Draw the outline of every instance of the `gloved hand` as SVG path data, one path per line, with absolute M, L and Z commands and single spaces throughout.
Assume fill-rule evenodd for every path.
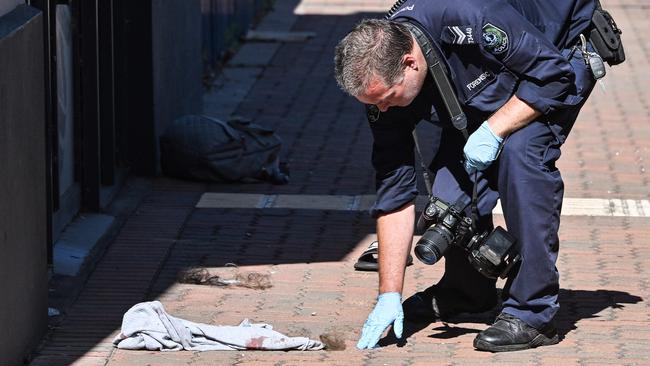
M 484 121 L 481 125 L 475 132 L 470 135 L 466 144 L 464 147 L 465 163 L 465 168 L 468 173 L 472 173 L 476 170 L 480 171 L 486 169 L 497 157 L 503 139 L 495 134 L 491 129 L 487 121 Z
M 388 292 L 378 296 L 377 304 L 373 310 L 369 315 L 363 327 L 361 337 L 357 344 L 357 349 L 369 349 L 374 348 L 385 330 L 392 324 L 395 335 L 398 339 L 402 337 L 404 315 L 401 302 L 401 295 L 396 292 Z

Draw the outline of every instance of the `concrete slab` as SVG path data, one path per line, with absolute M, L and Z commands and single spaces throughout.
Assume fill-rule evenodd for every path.
M 251 30 L 246 33 L 245 40 L 252 42 L 303 42 L 315 37 L 317 33 L 313 32 L 300 32 L 278 31 L 267 31 Z
M 229 65 L 233 67 L 261 67 L 266 66 L 270 63 L 271 59 L 281 45 L 274 43 L 245 43 L 239 50 L 233 59 L 230 60 Z
M 246 68 L 226 67 L 222 72 L 212 89 L 206 92 L 203 96 L 203 113 L 216 118 L 226 119 L 233 113 L 262 73 L 263 69 L 254 67 L 252 68 Z
M 196 206 L 198 208 L 253 208 L 278 209 L 282 208 L 293 209 L 352 211 L 365 211 L 371 207 L 375 199 L 375 195 L 288 195 L 284 194 L 276 195 L 265 195 L 230 193 L 216 193 L 208 192 L 203 194 Z M 565 198 L 563 205 L 562 216 L 601 216 L 624 217 L 650 217 L 650 200 Z M 423 208 L 427 201 L 427 196 L 418 196 L 416 200 L 416 207 Z M 503 214 L 499 201 L 493 212 L 495 214 Z
M 96 244 L 108 230 L 114 221 L 114 216 L 99 214 L 85 214 L 80 215 L 65 228 L 59 239 L 54 246 L 53 258 L 54 266 L 54 273 L 60 275 L 73 276 L 77 275 L 84 262 Z
M 631 199 L 613 199 L 591 198 L 565 198 L 562 207 L 562 216 L 600 216 L 623 217 L 650 217 L 650 201 L 639 199 L 635 200 Z M 499 202 L 492 213 L 498 214 L 502 214 L 501 204 Z
M 351 15 L 359 13 L 366 13 L 385 14 L 396 1 L 390 0 L 366 1 L 326 1 L 316 0 L 314 1 L 301 1 L 300 5 L 293 11 L 299 15 L 325 15 L 336 16 Z
M 273 11 L 268 14 L 264 18 L 256 28 L 256 30 L 265 31 L 271 30 L 276 31 L 287 31 L 291 29 L 295 23 L 298 17 L 295 13 L 296 8 L 300 2 L 299 0 L 285 0 L 283 1 L 275 1 L 273 7 Z
M 355 207 L 355 196 L 337 196 L 315 195 L 279 195 L 272 207 L 275 208 L 311 209 L 332 210 L 348 210 Z
M 236 194 L 238 195 L 223 193 L 211 193 L 209 194 L 203 194 L 196 206 L 198 208 L 246 208 L 257 207 L 264 196 L 260 194 Z

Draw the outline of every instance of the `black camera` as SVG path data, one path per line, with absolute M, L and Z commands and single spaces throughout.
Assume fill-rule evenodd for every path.
M 520 255 L 516 252 L 515 245 L 516 239 L 501 227 L 497 227 L 491 232 L 475 233 L 472 223 L 472 219 L 468 217 L 454 205 L 450 205 L 436 197 L 432 196 L 419 219 L 417 225 L 418 232 L 426 229 L 416 245 L 414 251 L 417 258 L 424 263 L 430 265 L 434 264 L 441 259 L 451 244 L 463 248 L 468 254 L 468 260 L 480 273 L 489 278 L 505 278 L 510 270 L 520 259 Z

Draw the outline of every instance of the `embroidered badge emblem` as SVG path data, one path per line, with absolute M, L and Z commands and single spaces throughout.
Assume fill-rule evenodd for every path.
M 483 37 L 484 44 L 487 50 L 494 54 L 500 54 L 507 51 L 509 42 L 507 33 L 498 27 L 497 27 L 490 23 L 486 23 L 482 29 L 483 33 L 482 37 Z

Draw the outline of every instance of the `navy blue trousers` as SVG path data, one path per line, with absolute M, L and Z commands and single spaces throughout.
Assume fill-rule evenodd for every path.
M 558 310 L 559 274 L 555 264 L 558 256 L 559 244 L 558 233 L 563 195 L 563 180 L 555 164 L 560 156 L 560 149 L 571 130 L 582 104 L 573 108 L 555 112 L 542 117 L 510 135 L 506 140 L 497 161 L 478 176 L 478 207 L 480 216 L 478 225 L 481 230 L 492 230 L 491 212 L 500 198 L 508 232 L 517 237 L 517 246 L 522 258 L 520 265 L 514 268 L 507 279 L 503 292 L 503 311 L 521 319 L 531 326 L 538 328 L 551 322 Z M 436 174 L 432 194 L 451 203 L 461 201 L 467 204 L 471 201 L 473 182 L 462 166 L 464 140 L 459 132 L 453 129 L 443 129 L 440 147 L 432 165 Z M 472 268 L 467 259 L 467 253 L 452 246 L 445 255 L 445 273 L 438 286 L 458 290 L 470 301 L 475 300 L 479 302 L 485 296 L 495 296 L 495 280 L 485 278 Z M 576 86 L 585 99 L 595 85 L 579 53 L 571 61 L 576 73 Z

